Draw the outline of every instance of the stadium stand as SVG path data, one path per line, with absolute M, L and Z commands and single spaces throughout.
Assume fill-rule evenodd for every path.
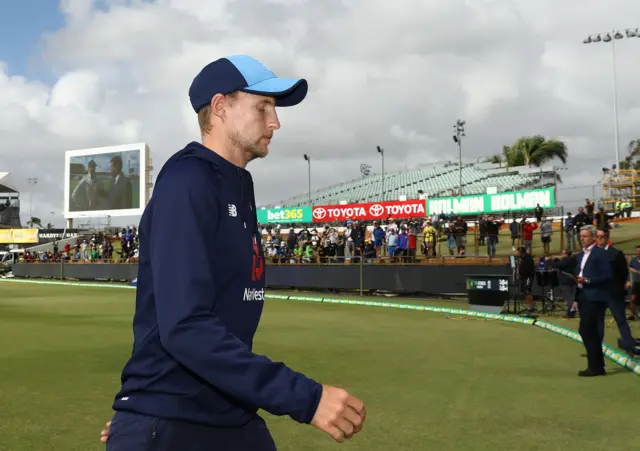
M 9 173 L 5 172 L 0 172 L 0 228 L 21 228 L 19 192 L 12 181 Z
M 446 162 L 385 174 L 384 184 L 381 173 L 320 189 L 311 193 L 311 204 L 318 205 L 337 204 L 341 202 L 352 203 L 359 203 L 386 200 L 397 200 L 401 197 L 408 199 L 417 199 L 421 197 L 446 197 L 458 194 L 459 182 L 459 164 L 451 162 Z M 554 184 L 556 179 L 554 168 L 550 166 L 541 168 L 519 167 L 505 168 L 499 164 L 486 163 L 467 163 L 462 165 L 462 183 L 463 195 L 485 193 L 487 188 L 494 187 L 500 192 L 504 192 L 548 186 Z M 291 207 L 309 204 L 309 194 L 305 193 L 263 207 Z

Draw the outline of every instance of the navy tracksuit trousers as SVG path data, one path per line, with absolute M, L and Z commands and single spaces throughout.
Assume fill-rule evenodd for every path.
M 276 451 L 275 444 L 264 420 L 258 416 L 242 427 L 214 427 L 179 421 L 163 419 L 125 412 L 116 412 L 113 418 L 105 451 Z

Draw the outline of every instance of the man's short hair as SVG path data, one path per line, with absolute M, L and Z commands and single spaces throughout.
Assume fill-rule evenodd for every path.
M 197 114 L 199 126 L 201 134 L 204 135 L 210 133 L 212 129 L 211 118 L 211 108 L 210 104 L 200 108 Z M 239 91 L 236 91 L 225 96 L 230 103 L 235 100 L 238 96 Z
M 597 233 L 597 227 L 593 225 L 583 225 L 580 230 L 589 232 L 591 235 L 591 236 L 595 237 Z
M 123 162 L 121 157 L 118 155 L 117 155 L 111 158 L 110 162 L 113 163 L 118 169 L 122 170 L 123 166 Z

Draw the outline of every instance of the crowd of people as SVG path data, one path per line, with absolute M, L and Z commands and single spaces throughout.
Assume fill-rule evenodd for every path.
M 488 214 L 481 215 L 471 228 L 468 221 L 459 215 L 440 213 L 426 217 L 397 220 L 390 217 L 384 225 L 381 221 L 367 222 L 349 219 L 340 225 L 303 226 L 261 225 L 266 258 L 273 263 L 342 263 L 348 261 L 359 262 L 361 258 L 368 261 L 382 260 L 392 262 L 414 262 L 422 258 L 442 256 L 453 256 L 462 257 L 474 254 L 493 257 L 498 254 L 497 246 L 505 236 L 501 231 L 508 229 L 509 245 L 512 252 L 523 246 L 529 254 L 539 253 L 547 256 L 553 254 L 552 242 L 559 233 L 564 234 L 564 248 L 570 251 L 578 250 L 577 237 L 582 226 L 592 224 L 600 228 L 612 229 L 615 215 L 606 213 L 602 207 L 596 212 L 594 203 L 588 199 L 574 217 L 570 211 L 564 218 L 555 220 L 545 215 L 544 210 L 538 205 L 532 213 L 510 218 Z M 536 250 L 535 233 L 538 229 L 541 251 Z M 486 254 L 479 249 L 486 247 Z
M 21 258 L 21 262 L 30 263 L 99 263 L 112 262 L 135 263 L 138 258 L 138 235 L 136 227 L 128 227 L 114 234 L 106 234 L 102 232 L 94 233 L 90 237 L 77 239 L 72 246 L 69 241 L 61 242 L 57 241 L 53 243 L 51 249 L 44 251 L 25 251 Z M 120 242 L 119 250 L 114 248 L 114 240 Z

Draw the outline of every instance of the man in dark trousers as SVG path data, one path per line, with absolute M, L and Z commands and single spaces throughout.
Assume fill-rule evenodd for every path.
M 618 342 L 619 348 L 632 355 L 636 355 L 636 342 L 632 335 L 631 330 L 626 318 L 625 311 L 626 284 L 628 279 L 629 273 L 626 259 L 623 253 L 619 250 L 608 244 L 610 234 L 609 230 L 598 230 L 596 237 L 597 245 L 606 251 L 610 259 L 613 275 L 612 285 L 610 289 L 611 295 L 608 305 L 616 322 L 620 332 L 621 338 Z M 604 322 L 600 334 L 604 339 Z
M 613 278 L 609 255 L 604 249 L 597 247 L 595 243 L 597 228 L 591 225 L 585 225 L 580 231 L 580 240 L 583 250 L 576 256 L 576 266 L 574 273 L 576 280 L 576 300 L 579 306 L 580 318 L 579 332 L 586 350 L 588 363 L 587 369 L 577 373 L 582 377 L 589 377 L 606 375 L 601 331 L 604 326 L 605 313 L 611 296 L 610 291 Z
M 262 314 L 265 288 L 265 258 L 258 228 L 252 175 L 245 168 L 251 160 L 266 157 L 274 132 L 280 128 L 276 107 L 294 106 L 303 100 L 307 92 L 306 80 L 280 79 L 260 62 L 248 56 L 238 55 L 215 60 L 196 76 L 188 93 L 201 129 L 202 143 L 193 142 L 169 158 L 158 175 L 154 191 L 140 222 L 140 257 L 135 314 L 133 322 L 134 341 L 132 353 L 122 372 L 122 386 L 113 403 L 115 413 L 105 438 L 107 451 L 243 451 L 273 451 L 277 449 L 264 420 L 257 414 L 259 408 L 276 415 L 287 415 L 300 424 L 312 424 L 341 442 L 360 431 L 366 414 L 363 403 L 344 390 L 319 383 L 281 363 L 252 352 L 254 336 Z M 179 236 L 190 257 L 176 263 L 173 247 L 165 245 Z

